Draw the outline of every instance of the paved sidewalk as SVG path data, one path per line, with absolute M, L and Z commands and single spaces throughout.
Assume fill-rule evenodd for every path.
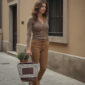
M 16 57 L 12 57 L 12 56 L 7 54 L 3 52 L 0 52 L 0 85 L 29 85 L 28 82 L 22 82 L 20 79 L 17 68 L 17 63 L 18 65 L 19 61 Z M 46 69 L 46 71 L 43 76 L 41 82 L 40 80 L 41 85 L 85 85 L 85 83 L 83 83 L 71 78 L 58 73 L 48 69 Z

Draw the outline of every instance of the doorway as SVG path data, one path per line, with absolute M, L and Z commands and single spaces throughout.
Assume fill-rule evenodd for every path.
M 14 5 L 13 8 L 13 51 L 16 51 L 17 37 L 17 5 Z

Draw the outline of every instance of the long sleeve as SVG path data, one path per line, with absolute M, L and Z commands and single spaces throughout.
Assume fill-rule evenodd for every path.
M 27 22 L 27 47 L 30 47 L 31 33 L 32 29 L 32 20 L 29 18 Z
M 49 43 L 49 36 L 47 32 L 47 40 Z M 48 23 L 48 17 L 46 19 L 47 21 L 47 25 Z
M 47 33 L 47 40 L 49 43 L 49 37 Z

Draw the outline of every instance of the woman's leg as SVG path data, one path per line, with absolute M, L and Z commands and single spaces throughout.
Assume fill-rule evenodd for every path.
M 32 58 L 34 63 L 39 63 L 40 55 L 41 47 L 41 43 L 40 42 L 36 40 L 32 40 L 31 47 L 32 54 Z M 33 85 L 38 85 L 38 82 L 37 77 L 36 79 L 33 83 Z
M 42 44 L 42 46 L 40 54 L 40 69 L 38 75 L 38 80 L 40 81 L 41 80 L 43 75 L 45 71 L 47 66 L 48 54 L 49 43 L 47 41 L 43 41 Z

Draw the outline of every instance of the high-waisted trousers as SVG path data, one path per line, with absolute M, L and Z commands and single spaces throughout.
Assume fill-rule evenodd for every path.
M 33 85 L 38 85 L 38 81 L 40 81 L 41 80 L 44 73 L 46 69 L 47 65 L 48 56 L 49 42 L 47 41 L 41 41 L 33 39 L 32 39 L 31 43 L 31 47 L 32 57 L 34 63 L 39 63 L 40 65 L 40 69 L 36 78 L 34 82 L 33 80 Z

